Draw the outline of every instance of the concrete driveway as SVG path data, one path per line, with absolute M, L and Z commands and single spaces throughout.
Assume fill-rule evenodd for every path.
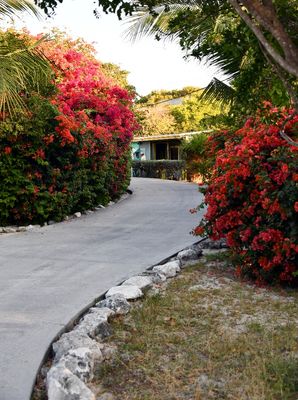
M 80 219 L 64 222 L 24 233 L 0 235 L 0 400 L 29 400 L 38 370 L 49 345 L 57 335 L 74 316 L 110 287 L 158 262 L 197 240 L 188 233 L 196 224 L 200 216 L 190 214 L 188 210 L 200 203 L 201 197 L 195 184 L 139 178 L 132 180 L 131 187 L 135 193 L 128 199 Z

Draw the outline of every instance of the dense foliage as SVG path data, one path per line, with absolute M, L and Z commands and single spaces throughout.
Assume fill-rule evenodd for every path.
M 186 87 L 179 90 L 167 90 L 153 91 L 146 96 L 140 98 L 137 103 L 136 108 L 138 115 L 140 124 L 140 128 L 138 135 L 147 136 L 196 131 L 199 130 L 213 128 L 216 124 L 213 118 L 222 112 L 227 110 L 227 107 L 222 107 L 218 104 L 211 104 L 201 100 L 202 89 L 194 87 Z
M 252 277 L 260 283 L 278 281 L 297 285 L 298 249 L 298 170 L 297 147 L 290 146 L 280 136 L 279 132 L 284 124 L 286 132 L 293 136 L 298 129 L 298 116 L 291 111 L 279 110 L 266 103 L 264 112 L 253 118 L 248 119 L 244 126 L 235 132 L 226 131 L 211 135 L 209 139 L 209 150 L 211 155 L 215 155 L 215 165 L 207 188 L 203 190 L 208 208 L 204 219 L 194 232 L 199 235 L 205 233 L 215 240 L 225 236 L 237 261 L 239 273 Z M 291 118 L 287 120 L 290 114 Z
M 249 27 L 245 24 L 236 12 L 225 2 L 202 2 L 202 6 L 197 8 L 182 6 L 178 12 L 172 13 L 168 24 L 168 31 L 178 36 L 181 47 L 188 51 L 189 55 L 199 59 L 207 58 L 211 63 L 221 68 L 230 78 L 230 87 L 216 79 L 212 81 L 205 92 L 206 98 L 210 100 L 221 98 L 225 102 L 230 102 L 231 106 L 230 115 L 233 120 L 239 120 L 239 116 L 243 116 L 254 113 L 264 99 L 270 100 L 275 106 L 282 106 L 289 103 L 297 91 L 297 78 L 287 76 L 272 62 L 271 58 L 264 54 L 264 49 Z M 292 26 L 291 32 L 294 42 L 298 44 L 297 28 L 298 20 L 298 10 L 296 2 L 278 1 L 277 9 L 281 20 L 285 27 Z
M 254 112 L 262 100 L 267 99 L 273 102 L 277 106 L 282 106 L 291 102 L 298 111 L 297 83 L 298 75 L 297 59 L 298 55 L 298 9 L 297 0 L 274 0 L 270 1 L 240 0 L 194 0 L 190 1 L 156 0 L 138 0 L 134 1 L 118 0 L 98 0 L 93 3 L 107 13 L 112 12 L 117 14 L 120 19 L 122 15 L 131 15 L 131 37 L 137 38 L 143 35 L 155 35 L 158 40 L 162 38 L 173 38 L 179 41 L 182 48 L 187 50 L 189 54 L 201 60 L 207 58 L 212 64 L 220 67 L 230 78 L 231 85 L 214 78 L 204 94 L 210 99 L 215 98 L 230 102 L 233 106 L 231 110 L 231 118 L 234 122 L 244 116 Z M 57 7 L 59 1 L 53 0 L 34 0 L 48 14 Z M 97 7 L 93 12 L 98 15 Z
M 73 41 L 58 35 L 57 39 L 43 44 L 43 51 L 54 66 L 54 85 L 43 90 L 43 94 L 27 93 L 24 97 L 29 111 L 19 113 L 16 121 L 6 116 L 0 124 L 1 131 L 0 140 L 0 177 L 1 181 L 0 198 L 0 224 L 37 222 L 41 223 L 50 219 L 59 220 L 64 216 L 75 211 L 87 209 L 101 203 L 105 204 L 112 198 L 119 196 L 127 187 L 129 176 L 130 142 L 136 126 L 134 115 L 131 110 L 131 95 L 124 89 L 114 84 L 113 80 L 105 76 L 101 69 L 101 64 L 95 59 L 91 48 L 79 41 Z
M 208 137 L 208 133 L 201 132 L 196 135 L 192 136 L 189 140 L 185 140 L 182 142 L 181 149 L 182 159 L 184 159 L 186 164 L 187 174 L 188 180 L 202 182 L 208 175 L 211 167 L 214 162 L 213 158 L 208 156 L 206 149 L 207 149 Z

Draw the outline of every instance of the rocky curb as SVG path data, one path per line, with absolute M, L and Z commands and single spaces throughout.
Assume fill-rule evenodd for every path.
M 80 218 L 84 215 L 92 214 L 120 202 L 128 198 L 133 192 L 129 188 L 119 199 L 114 201 L 110 201 L 106 206 L 101 205 L 101 204 L 95 207 L 91 210 L 87 210 L 80 212 L 75 212 L 73 215 L 64 217 L 64 220 L 58 222 L 50 220 L 46 222 L 42 225 L 38 225 L 16 226 L 10 226 L 0 227 L 0 234 L 10 234 L 14 233 L 25 232 L 33 230 L 37 228 L 42 228 L 49 225 L 54 225 L 62 222 L 69 221 L 75 219 Z
M 127 314 L 130 310 L 131 306 L 129 302 L 143 297 L 149 289 L 158 291 L 160 284 L 168 279 L 176 276 L 182 269 L 191 264 L 197 262 L 199 258 L 211 249 L 219 249 L 227 247 L 224 240 L 216 241 L 203 240 L 181 251 L 158 265 L 148 268 L 145 272 L 127 279 L 123 283 L 108 290 L 101 301 L 97 302 L 79 321 L 77 325 L 70 331 L 61 335 L 59 339 L 52 344 L 53 360 L 50 368 L 42 368 L 41 374 L 45 380 L 48 400 L 96 400 L 113 399 L 112 395 L 107 392 L 97 398 L 87 384 L 92 380 L 94 371 L 96 366 L 111 358 L 116 352 L 115 348 L 104 343 L 104 339 L 112 334 L 112 329 L 108 321 L 115 316 L 121 314 Z

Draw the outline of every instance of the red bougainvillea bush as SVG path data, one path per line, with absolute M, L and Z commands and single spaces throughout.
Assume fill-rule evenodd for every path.
M 117 198 L 127 187 L 130 176 L 129 166 L 130 154 L 130 142 L 137 125 L 132 109 L 132 95 L 117 85 L 102 72 L 100 62 L 95 59 L 92 48 L 81 41 L 74 41 L 57 34 L 56 39 L 43 44 L 43 51 L 53 65 L 53 87 L 43 88 L 39 94 L 29 93 L 26 100 L 29 112 L 20 112 L 17 120 L 7 117 L 1 122 L 0 149 L 0 179 L 3 184 L 0 189 L 0 224 L 38 222 L 43 222 L 50 219 L 59 220 L 68 214 L 90 208 L 99 204 L 105 204 L 111 199 Z M 13 34 L 21 41 L 28 41 L 32 40 L 27 34 Z
M 211 153 L 217 152 L 214 169 L 208 185 L 203 191 L 205 195 L 205 203 L 208 207 L 204 219 L 193 232 L 198 235 L 204 234 L 216 239 L 225 237 L 234 255 L 238 268 L 237 273 L 255 278 L 259 284 L 271 282 L 283 282 L 288 284 L 297 285 L 298 253 L 298 148 L 290 145 L 282 139 L 279 133 L 284 124 L 285 130 L 291 137 L 298 131 L 298 116 L 292 111 L 278 110 L 266 103 L 265 108 L 257 117 L 248 119 L 243 127 L 234 133 L 228 132 L 217 133 L 210 136 L 209 141 Z M 292 113 L 291 119 L 287 120 Z

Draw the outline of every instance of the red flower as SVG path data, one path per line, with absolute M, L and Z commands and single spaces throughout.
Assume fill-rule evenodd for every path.
M 200 226 L 204 226 L 210 237 L 215 239 L 226 237 L 233 253 L 242 260 L 241 268 L 243 272 L 247 272 L 262 284 L 275 278 L 298 283 L 298 279 L 292 275 L 298 268 L 298 243 L 293 228 L 293 208 L 298 213 L 298 189 L 296 183 L 298 179 L 298 165 L 294 147 L 288 145 L 279 135 L 280 127 L 293 111 L 271 109 L 271 105 L 268 101 L 265 105 L 265 120 L 261 113 L 256 119 L 250 118 L 241 129 L 234 133 L 223 131 L 212 134 L 208 138 L 209 154 L 215 158 L 215 163 L 209 184 L 205 191 L 205 204 L 207 204 L 207 211 Z M 287 131 L 296 126 L 291 123 L 286 126 Z M 262 121 L 271 119 L 271 124 Z M 294 117 L 295 123 L 297 123 L 298 117 Z
M 8 146 L 7 145 L 4 149 L 4 153 L 8 155 L 11 154 L 12 150 L 12 148 Z
M 194 234 L 199 236 L 203 234 L 204 232 L 204 227 L 199 226 L 195 228 L 194 233 Z

